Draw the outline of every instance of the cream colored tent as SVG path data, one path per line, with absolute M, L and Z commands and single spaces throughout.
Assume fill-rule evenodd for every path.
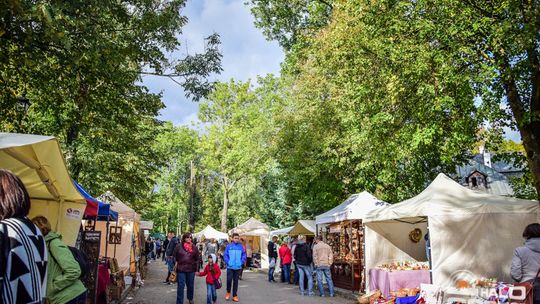
M 118 225 L 121 229 L 121 240 L 120 244 L 109 244 L 106 247 L 106 237 L 102 237 L 100 253 L 103 256 L 111 257 L 115 256 L 121 269 L 125 271 L 129 269 L 131 273 L 135 273 L 136 269 L 135 265 L 136 261 L 136 257 L 140 256 L 140 250 L 141 246 L 139 238 L 140 230 L 140 216 L 131 208 L 124 203 L 108 190 L 97 199 L 111 204 L 111 209 L 118 212 Z M 106 222 L 98 221 L 96 224 L 96 230 L 102 231 L 105 236 L 107 231 Z M 115 229 L 116 223 L 112 222 L 111 221 L 109 231 Z
M 45 216 L 52 223 L 52 228 L 60 233 L 66 243 L 73 246 L 76 240 L 86 206 L 85 200 L 75 187 L 69 175 L 58 141 L 54 137 L 22 134 L 0 133 L 0 168 L 10 170 L 22 180 L 28 191 L 32 203 L 29 218 L 39 215 Z
M 204 237 L 205 239 L 228 240 L 229 237 L 228 237 L 227 233 L 221 232 L 208 225 L 204 229 L 197 233 L 193 234 L 194 237 L 199 238 Z
M 288 233 L 288 235 L 292 236 L 303 235 L 310 236 L 314 236 L 316 233 L 316 225 L 314 220 L 299 220 L 292 228 Z
M 403 202 L 371 212 L 364 219 L 366 234 L 366 269 L 371 269 L 382 263 L 407 260 L 427 261 L 424 237 L 417 244 L 409 239 L 409 233 L 416 228 L 420 229 L 423 237 L 428 230 L 431 249 L 432 279 L 433 283 L 442 287 L 451 286 L 465 274 L 468 278 L 493 277 L 503 281 L 511 281 L 509 271 L 514 248 L 523 244 L 521 236 L 524 229 L 528 224 L 537 222 L 540 209 L 537 201 L 522 200 L 477 192 L 463 187 L 442 173 L 420 194 Z
M 270 236 L 275 236 L 288 235 L 289 231 L 293 228 L 293 226 L 289 226 L 291 227 L 288 227 L 276 230 L 271 231 Z
M 334 223 L 351 220 L 360 220 L 364 218 L 366 214 L 367 214 L 373 210 L 388 206 L 388 203 L 381 201 L 368 192 L 365 191 L 360 193 L 351 195 L 344 202 L 330 210 L 320 215 L 316 216 L 316 225 Z
M 229 235 L 234 233 L 238 233 L 242 237 L 246 239 L 246 242 L 253 241 L 253 252 L 260 251 L 261 255 L 261 268 L 268 268 L 269 264 L 268 251 L 267 244 L 269 239 L 270 233 L 269 226 L 253 218 L 250 218 L 244 223 L 234 228 L 229 231 Z

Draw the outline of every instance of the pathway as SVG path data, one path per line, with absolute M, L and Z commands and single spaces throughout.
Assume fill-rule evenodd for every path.
M 240 303 L 273 304 L 285 304 L 289 303 L 302 304 L 316 304 L 323 303 L 340 304 L 345 303 L 350 304 L 355 302 L 338 296 L 333 298 L 322 298 L 318 296 L 311 297 L 305 296 L 303 297 L 298 294 L 298 287 L 296 286 L 279 283 L 266 283 L 266 274 L 245 271 L 239 287 L 239 293 Z M 130 293 L 123 304 L 138 304 L 147 303 L 151 304 L 162 303 L 175 303 L 176 295 L 176 285 L 166 285 L 162 283 L 166 274 L 166 267 L 162 261 L 156 261 L 148 264 L 148 272 L 144 286 Z M 196 276 L 194 304 L 206 304 L 206 287 L 204 278 Z M 227 303 L 233 304 L 232 300 L 228 302 L 224 300 L 226 275 L 223 273 L 222 278 L 224 285 L 222 289 L 218 290 L 218 303 L 222 304 Z

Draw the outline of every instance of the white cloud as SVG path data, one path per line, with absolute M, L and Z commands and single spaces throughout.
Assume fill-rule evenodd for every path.
M 256 29 L 253 23 L 254 19 L 243 0 L 189 0 L 182 14 L 189 18 L 189 22 L 183 29 L 183 34 L 180 39 L 184 44 L 175 55 L 180 58 L 188 49 L 189 53 L 202 52 L 204 47 L 203 38 L 215 32 L 220 33 L 222 44 L 220 48 L 223 55 L 222 63 L 224 71 L 212 80 L 227 81 L 232 78 L 239 80 L 253 79 L 258 75 L 264 75 L 268 73 L 279 74 L 280 64 L 284 58 L 283 52 L 276 42 L 266 41 L 260 30 Z M 198 104 L 186 98 L 182 88 L 167 78 L 148 76 L 143 78 L 143 83 L 153 92 L 157 93 L 162 92 L 166 108 L 161 111 L 161 119 L 171 121 L 176 125 L 185 125 L 197 120 Z

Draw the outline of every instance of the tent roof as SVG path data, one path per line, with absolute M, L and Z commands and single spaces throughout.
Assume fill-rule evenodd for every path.
M 56 138 L 48 136 L 8 133 L 0 133 L 0 168 L 7 169 L 11 171 L 21 179 L 26 187 L 31 199 L 36 199 L 50 201 L 59 201 L 85 203 L 84 197 L 79 193 L 73 184 L 68 172 L 59 144 Z
M 130 207 L 123 202 L 118 198 L 111 192 L 109 191 L 104 192 L 99 198 L 101 200 L 110 202 L 110 203 L 112 210 L 116 211 L 119 215 L 120 216 L 124 218 L 136 220 L 140 220 L 140 216 Z
M 265 224 L 259 221 L 252 217 L 242 224 L 234 228 L 229 231 L 229 234 L 236 233 L 243 235 L 267 235 L 270 233 L 268 225 Z
M 292 236 L 301 235 L 315 235 L 316 233 L 316 225 L 314 220 L 299 220 L 293 227 L 289 232 L 288 234 Z
M 287 235 L 289 232 L 294 226 L 289 226 L 291 227 L 288 227 L 276 230 L 271 231 L 270 234 L 272 236 Z
M 207 239 L 222 239 L 227 240 L 228 238 L 228 233 L 220 232 L 209 225 L 199 232 L 194 234 L 197 238 L 199 238 L 203 236 Z
M 328 211 L 320 215 L 316 216 L 316 224 L 323 224 L 339 222 L 347 220 L 362 219 L 371 211 L 387 206 L 388 204 L 378 199 L 368 192 L 365 191 L 360 193 L 351 195 L 349 198 L 339 205 Z
M 500 213 L 538 213 L 540 209 L 538 201 L 517 199 L 473 191 L 460 185 L 447 176 L 441 173 L 437 177 L 426 189 L 416 196 L 400 203 L 370 212 L 363 221 L 366 222 L 381 221 L 397 219 L 425 217 L 440 215 L 475 214 Z

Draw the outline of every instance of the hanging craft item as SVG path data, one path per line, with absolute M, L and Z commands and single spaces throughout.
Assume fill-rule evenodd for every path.
M 416 228 L 409 233 L 409 237 L 412 242 L 417 243 L 421 240 L 422 234 L 422 233 L 421 229 L 417 228 Z

